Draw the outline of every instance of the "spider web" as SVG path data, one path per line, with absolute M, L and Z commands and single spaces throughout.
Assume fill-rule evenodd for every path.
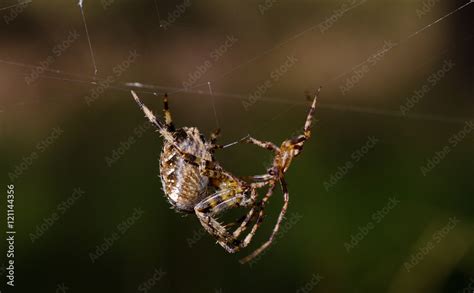
M 247 94 L 227 92 L 213 91 L 212 84 L 217 84 L 230 77 L 240 70 L 249 66 L 253 63 L 270 55 L 276 51 L 290 45 L 294 41 L 303 37 L 316 30 L 319 24 L 315 24 L 297 33 L 258 54 L 236 65 L 213 80 L 203 81 L 188 88 L 184 88 L 162 84 L 148 84 L 137 81 L 125 81 L 117 82 L 109 86 L 108 90 L 128 92 L 134 88 L 137 93 L 158 95 L 166 91 L 170 94 L 183 92 L 210 97 L 216 126 L 219 127 L 218 112 L 215 105 L 215 97 L 242 100 L 248 98 Z M 99 75 L 94 51 L 87 23 L 87 17 L 84 7 L 88 4 L 82 0 L 78 0 L 78 4 L 88 44 L 93 74 L 79 73 L 70 72 L 55 68 L 44 68 L 44 73 L 39 76 L 40 79 L 47 79 L 82 84 L 92 87 L 96 85 L 106 77 Z M 410 119 L 451 123 L 462 123 L 473 118 L 471 117 L 451 117 L 426 113 L 410 113 L 403 115 L 398 111 L 331 103 L 321 102 L 318 107 L 339 111 L 346 111 L 393 117 L 402 117 Z M 438 25 L 442 25 L 443 20 L 467 8 L 474 0 L 471 0 L 450 11 L 397 41 L 394 46 L 382 51 L 386 53 L 407 43 L 414 38 Z M 286 104 L 290 106 L 283 112 L 275 116 L 271 121 L 284 114 L 296 106 L 308 104 L 304 101 L 296 102 L 292 100 L 266 96 L 262 96 L 260 100 L 267 103 Z M 325 86 L 344 77 L 368 62 L 368 58 L 337 75 L 319 83 Z M 24 63 L 13 60 L 6 60 L 0 59 L 0 64 L 18 67 L 24 69 L 36 69 L 38 65 Z M 0 13 L 25 4 L 34 5 L 34 1 L 26 0 L 0 7 Z M 163 19 L 161 15 L 158 0 L 153 0 L 160 29 L 162 26 Z M 180 26 L 181 24 L 176 22 L 171 26 Z M 207 87 L 207 92 L 202 90 L 203 87 Z M 6 109 L 0 109 L 1 114 Z

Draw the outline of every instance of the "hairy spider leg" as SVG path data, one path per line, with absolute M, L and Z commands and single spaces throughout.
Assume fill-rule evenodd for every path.
M 279 150 L 278 146 L 277 146 L 271 142 L 265 141 L 261 141 L 250 136 L 248 136 L 241 140 L 241 141 L 246 143 L 253 144 L 259 147 L 272 151 L 277 152 L 275 153 L 279 152 Z
M 260 210 L 260 208 L 264 205 L 267 200 L 265 198 L 269 197 L 269 195 L 273 190 L 268 189 L 270 190 L 267 191 L 267 195 L 254 206 L 252 208 L 248 213 L 240 218 L 236 221 L 225 225 L 227 226 L 225 227 L 230 227 L 234 226 L 239 225 L 239 229 L 238 227 L 233 233 L 234 237 L 239 237 L 242 232 L 244 232 L 248 225 L 248 223 L 258 216 L 258 215 L 254 214 L 257 209 Z M 269 184 L 266 182 L 260 182 L 258 183 L 252 183 L 251 186 L 251 192 L 256 192 L 257 189 L 265 186 Z M 270 188 L 274 188 L 274 184 L 270 184 Z M 258 194 L 255 194 L 255 199 L 257 195 Z
M 237 193 L 231 189 L 218 191 L 195 206 L 195 212 L 202 225 L 208 233 L 215 236 L 218 241 L 227 251 L 231 253 L 235 252 L 234 247 L 240 245 L 240 241 L 233 237 L 222 224 L 217 221 L 215 217 L 228 209 L 240 206 L 247 206 L 253 203 L 248 199 L 246 194 L 242 193 Z
M 221 132 L 220 128 L 219 128 L 215 129 L 215 130 L 211 132 L 210 136 L 210 140 L 211 144 L 215 145 L 217 141 L 217 139 L 220 135 L 220 131 Z
M 247 235 L 247 237 L 243 240 L 246 247 L 250 242 L 253 236 L 263 220 L 264 213 L 263 210 L 267 201 L 273 193 L 275 187 L 275 183 L 271 183 L 264 198 L 261 200 L 250 210 L 245 219 L 241 224 L 240 227 L 233 232 L 234 237 L 238 238 L 242 232 L 243 232 L 247 229 L 248 225 L 253 219 L 255 217 L 257 217 L 256 222 L 251 231 L 252 236 Z M 258 215 L 256 216 L 253 214 L 258 210 Z
M 267 202 L 272 195 L 275 187 L 275 183 L 271 183 L 266 195 L 264 197 L 259 203 L 260 209 L 259 207 L 259 212 L 255 223 L 248 235 L 244 238 L 243 245 L 245 248 L 250 243 L 258 228 L 259 228 L 263 221 L 264 217 L 264 208 Z
M 163 111 L 165 119 L 165 123 L 167 128 L 170 132 L 174 132 L 175 131 L 175 127 L 173 123 L 171 112 L 170 113 L 169 107 L 168 96 L 166 92 L 163 97 Z
M 224 149 L 238 144 L 242 139 L 223 145 L 215 143 L 217 142 L 217 139 L 220 135 L 220 129 L 215 129 L 211 134 L 210 144 L 209 144 L 208 148 L 212 153 L 217 149 Z
M 279 230 L 281 223 L 283 220 L 285 216 L 288 207 L 289 199 L 289 193 L 287 187 L 287 185 L 283 177 L 279 180 L 283 192 L 284 194 L 283 199 L 284 197 L 284 203 L 281 210 L 276 224 L 269 239 L 262 245 L 248 256 L 240 260 L 240 263 L 244 264 L 245 263 L 251 260 L 257 256 L 269 247 L 272 243 Z
M 173 137 L 172 132 L 168 130 L 168 129 L 162 122 L 158 120 L 151 110 L 149 110 L 147 106 L 143 104 L 134 91 L 132 90 L 131 92 L 134 99 L 139 106 L 141 110 L 145 113 L 145 117 L 157 128 L 160 133 L 167 141 L 172 142 L 173 142 Z
M 290 148 L 296 150 L 294 156 L 297 156 L 300 152 L 303 146 L 304 142 L 310 138 L 311 136 L 311 129 L 313 125 L 314 115 L 316 108 L 317 99 L 319 95 L 321 88 L 320 86 L 315 94 L 309 111 L 305 122 L 303 134 L 290 139 L 282 144 L 282 146 L 286 144 L 286 145 L 290 145 Z
M 222 191 L 208 198 L 196 206 L 195 211 L 201 223 L 208 232 L 216 237 L 219 244 L 229 253 L 235 253 L 249 245 L 253 237 L 263 221 L 264 215 L 264 207 L 267 201 L 273 192 L 275 185 L 271 184 L 264 198 L 256 204 L 254 204 L 255 196 L 251 199 L 247 199 L 245 195 L 241 194 L 234 194 L 232 190 Z M 224 226 L 221 225 L 214 217 L 228 209 L 239 206 L 245 207 L 251 205 L 253 206 L 245 217 L 245 219 L 238 228 L 232 234 L 228 233 Z M 238 239 L 254 219 L 256 218 L 251 230 L 242 241 Z M 254 188 L 253 192 L 257 193 Z

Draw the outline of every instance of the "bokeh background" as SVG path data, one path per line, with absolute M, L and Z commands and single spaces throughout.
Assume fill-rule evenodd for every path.
M 305 292 L 472 292 L 474 287 L 473 128 L 473 35 L 472 22 L 474 6 L 465 1 L 135 1 L 115 0 L 82 2 L 98 74 L 95 74 L 78 1 L 34 1 L 18 6 L 18 2 L 2 0 L 0 10 L 0 118 L 1 214 L 6 213 L 6 185 L 15 184 L 16 288 L 5 286 L 6 241 L 1 241 L 2 292 Z M 161 189 L 158 162 L 162 141 L 149 125 L 131 98 L 130 89 L 136 90 L 147 105 L 157 113 L 161 113 L 160 93 L 169 92 L 174 122 L 179 126 L 196 126 L 206 135 L 220 125 L 222 144 L 248 135 L 278 143 L 301 130 L 309 105 L 304 91 L 313 92 L 322 85 L 313 136 L 286 174 L 291 196 L 287 220 L 274 246 L 249 266 L 237 262 L 268 238 L 282 203 L 281 191 L 274 194 L 267 211 L 267 217 L 250 248 L 237 255 L 229 255 L 202 231 L 196 217 L 181 215 L 170 209 Z M 269 153 L 251 146 L 241 145 L 218 152 L 217 158 L 227 170 L 242 176 L 263 173 L 273 159 Z M 101 257 L 93 257 L 99 246 L 106 247 Z M 125 67 L 131 51 L 139 55 Z M 5 215 L 0 220 L 2 235 L 6 229 Z

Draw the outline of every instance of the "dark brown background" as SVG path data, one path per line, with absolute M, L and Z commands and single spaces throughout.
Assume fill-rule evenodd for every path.
M 0 118 L 1 189 L 12 183 L 9 174 L 35 151 L 38 156 L 14 181 L 16 194 L 16 288 L 5 292 L 58 292 L 62 283 L 71 292 L 135 292 L 158 269 L 167 272 L 148 292 L 304 292 L 305 285 L 314 292 L 462 292 L 474 284 L 473 221 L 473 131 L 469 134 L 424 177 L 420 169 L 464 127 L 466 121 L 473 121 L 473 60 L 472 19 L 474 5 L 469 5 L 428 28 L 420 30 L 469 1 L 436 1 L 425 15 L 419 16 L 423 1 L 367 1 L 341 15 L 324 34 L 318 26 L 349 1 L 277 1 L 262 15 L 259 8 L 265 1 L 193 1 L 167 30 L 160 28 L 156 4 L 163 20 L 184 1 L 113 1 L 105 10 L 100 1 L 84 1 L 84 10 L 99 73 L 94 77 L 89 49 L 77 1 L 34 1 L 7 24 L 11 9 L 0 10 Z M 126 81 L 155 85 L 155 89 L 136 89 L 148 106 L 160 114 L 162 101 L 151 92 L 170 91 L 171 106 L 177 126 L 196 126 L 207 134 L 216 126 L 207 82 L 211 80 L 215 104 L 224 143 L 248 134 L 278 143 L 301 129 L 308 107 L 303 93 L 323 86 L 313 137 L 287 173 L 291 200 L 287 219 L 297 219 L 270 250 L 252 267 L 238 264 L 238 256 L 228 255 L 205 234 L 189 247 L 193 234 L 202 235 L 197 219 L 176 214 L 163 197 L 157 168 L 162 140 L 149 128 L 138 135 L 147 122 L 132 100 Z M 220 152 L 217 157 L 227 169 L 239 175 L 258 174 L 267 168 L 272 156 L 250 146 L 239 146 Z M 84 99 L 98 86 L 91 83 L 115 75 L 113 68 L 127 58 L 130 50 L 136 50 L 140 57 L 89 106 Z M 399 109 L 447 59 L 455 64 L 405 116 Z M 223 44 L 229 35 L 238 39 L 187 92 L 180 90 L 187 76 L 210 59 L 211 52 Z M 94 264 L 88 255 L 107 237 L 120 230 L 116 226 L 133 214 L 136 207 L 145 212 Z M 25 84 L 25 76 L 55 52 L 53 48 L 64 41 L 74 29 L 81 35 L 32 84 Z M 30 241 L 30 234 L 58 209 L 58 205 L 70 198 L 75 187 L 86 192 L 35 242 Z M 250 107 L 242 105 L 289 56 L 299 60 Z M 452 216 L 460 220 L 408 273 L 404 264 L 440 232 Z M 272 199 L 265 222 L 248 253 L 267 238 L 282 202 L 280 191 Z M 353 67 L 368 59 L 368 72 L 345 94 L 340 90 L 346 79 L 354 75 Z M 344 244 L 371 222 L 374 228 L 348 253 Z M 379 140 L 358 163 L 350 156 L 367 143 L 370 136 Z M 371 216 L 388 205 L 391 196 L 401 201 L 377 224 Z M 353 167 L 327 191 L 325 184 L 342 166 L 352 163 Z M 64 132 L 44 149 L 38 146 L 57 126 Z M 111 165 L 106 159 L 127 142 L 131 145 Z M 388 40 L 398 44 L 374 59 Z M 1 1 L 2 8 L 13 5 L 15 1 Z M 319 283 L 312 282 L 318 274 L 323 277 Z M 0 225 L 5 228 L 5 216 L 1 216 Z M 3 252 L 7 242 L 0 241 Z M 2 194 L 2 215 L 5 208 Z

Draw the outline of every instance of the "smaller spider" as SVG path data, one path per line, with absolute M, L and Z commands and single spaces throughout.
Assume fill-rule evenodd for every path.
M 298 156 L 301 152 L 304 144 L 311 136 L 311 130 L 313 123 L 313 119 L 316 107 L 317 99 L 321 88 L 319 88 L 314 96 L 310 109 L 308 113 L 302 134 L 284 141 L 279 147 L 271 142 L 261 141 L 249 136 L 240 141 L 242 142 L 256 145 L 257 146 L 274 152 L 274 157 L 272 165 L 267 171 L 267 174 L 249 177 L 255 182 L 265 183 L 265 184 L 269 185 L 269 191 L 266 196 L 262 199 L 262 205 L 263 207 L 271 195 L 276 183 L 280 183 L 283 193 L 284 203 L 271 235 L 269 239 L 252 253 L 239 261 L 242 263 L 246 263 L 261 253 L 270 246 L 278 232 L 281 223 L 286 213 L 289 201 L 289 193 L 284 176 L 290 165 L 294 157 Z M 263 213 L 262 209 L 259 213 Z

